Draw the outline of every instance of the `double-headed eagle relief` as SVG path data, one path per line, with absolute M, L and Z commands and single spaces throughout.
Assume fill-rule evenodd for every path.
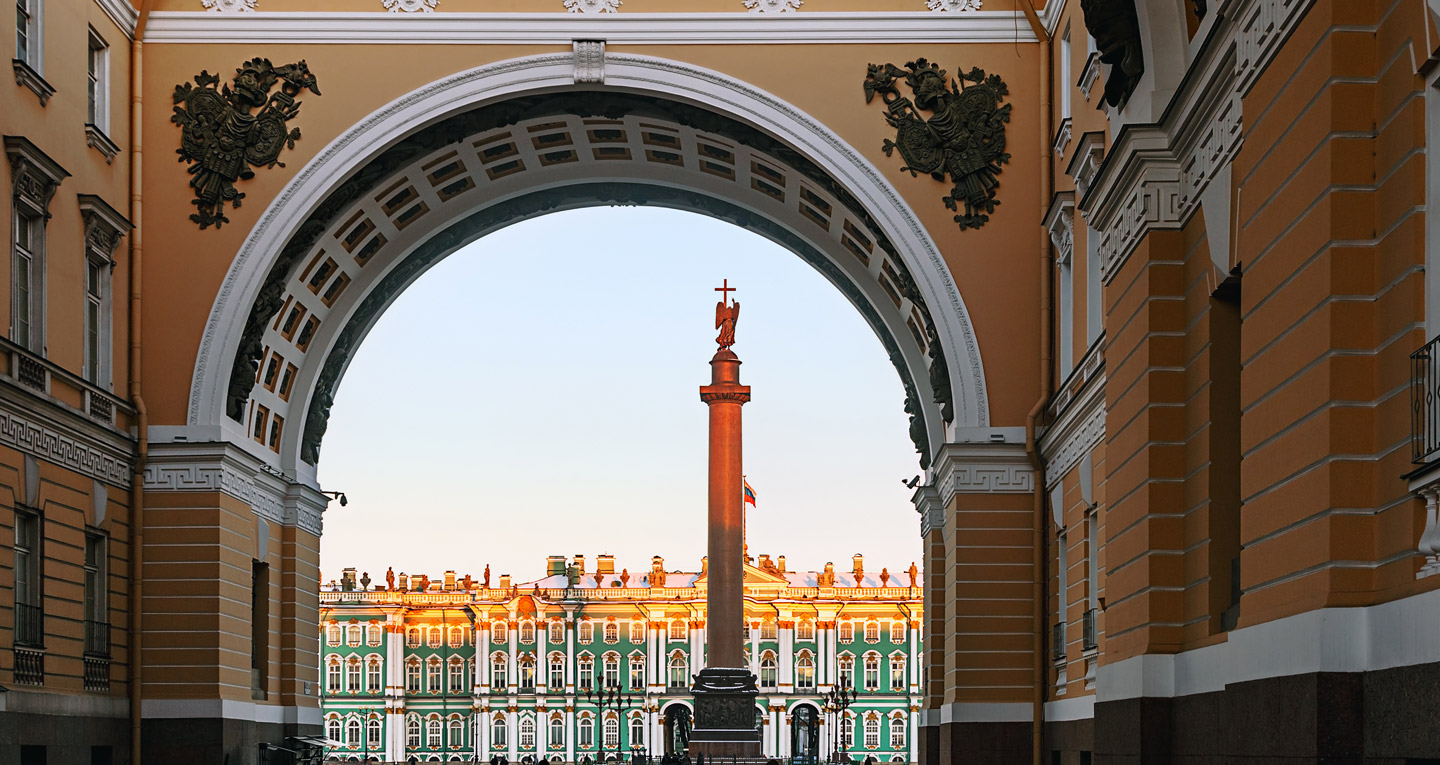
M 949 179 L 954 185 L 943 201 L 948 209 L 957 211 L 954 219 L 961 229 L 981 227 L 999 202 L 995 197 L 1001 168 L 1011 157 L 1006 151 L 1005 125 L 1010 120 L 1011 104 L 999 104 L 1009 91 L 998 75 L 988 75 L 977 67 L 958 77 L 958 87 L 939 66 L 921 57 L 900 68 L 890 64 L 869 64 L 863 86 L 868 104 L 878 92 L 888 108 L 884 119 L 897 130 L 896 141 L 886 139 L 882 148 L 888 157 L 897 149 L 907 164 L 901 169 L 912 174 L 927 173 L 940 182 Z M 913 100 L 904 96 L 898 87 L 901 81 L 911 89 Z M 920 109 L 932 112 L 926 119 Z
M 237 209 L 245 195 L 232 184 L 253 177 L 253 167 L 285 166 L 278 159 L 283 148 L 293 148 L 301 133 L 298 128 L 287 129 L 286 122 L 297 115 L 300 105 L 295 99 L 304 89 L 321 95 L 305 61 L 276 67 L 268 59 L 256 57 L 239 66 L 231 83 L 220 87 L 220 77 L 202 70 L 192 83 L 177 85 L 173 95 L 174 111 L 171 120 L 182 128 L 181 146 L 177 151 L 180 161 L 189 163 L 190 185 L 194 190 L 197 211 L 189 216 L 201 229 L 229 222 L 223 210 L 227 200 Z M 271 93 L 278 82 L 280 90 Z

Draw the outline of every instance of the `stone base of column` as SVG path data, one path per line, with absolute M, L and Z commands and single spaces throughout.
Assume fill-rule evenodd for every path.
M 744 668 L 710 668 L 700 671 L 692 690 L 695 706 L 695 723 L 689 739 L 689 754 L 693 761 L 703 755 L 707 763 L 735 763 L 739 765 L 765 761 L 762 751 L 761 732 L 756 723 L 756 715 L 758 692 L 754 675 Z

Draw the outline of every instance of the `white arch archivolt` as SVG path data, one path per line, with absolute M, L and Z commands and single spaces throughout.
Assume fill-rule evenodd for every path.
M 956 285 L 934 242 L 899 195 L 867 160 L 812 117 L 771 95 L 712 71 L 655 57 L 607 54 L 603 82 L 577 89 L 642 96 L 687 104 L 750 126 L 777 140 L 829 176 L 863 208 L 872 231 L 890 243 L 921 298 L 935 328 L 931 339 L 943 349 L 954 408 L 948 423 L 932 402 L 923 341 L 907 318 L 920 315 L 887 287 L 895 310 L 886 304 L 881 275 L 886 261 L 862 266 L 842 233 L 829 238 L 805 233 L 801 224 L 767 211 L 765 204 L 698 176 L 679 182 L 669 169 L 632 162 L 614 176 L 596 175 L 595 163 L 528 173 L 508 189 L 492 182 L 475 202 L 437 212 L 408 235 L 391 228 L 391 240 L 363 280 L 327 309 L 332 312 L 298 361 L 292 392 L 274 406 L 285 406 L 287 430 L 276 449 L 254 436 L 249 415 L 241 423 L 227 416 L 226 403 L 233 361 L 241 345 L 248 316 L 283 249 L 325 197 L 352 178 L 375 155 L 413 134 L 417 129 L 489 104 L 523 97 L 577 90 L 575 57 L 559 53 L 504 61 L 448 77 L 388 103 L 333 141 L 298 173 L 267 208 L 235 257 L 212 307 L 195 363 L 186 427 L 152 429 L 154 440 L 227 441 L 246 445 L 250 452 L 291 477 L 313 485 L 314 469 L 299 458 L 305 410 L 327 356 L 366 295 L 386 272 L 463 218 L 463 213 L 501 202 L 513 202 L 538 189 L 585 188 L 573 203 L 548 204 L 543 211 L 620 201 L 630 193 L 613 182 L 660 191 L 658 204 L 714 212 L 670 197 L 672 191 L 717 201 L 731 212 L 718 216 L 761 216 L 779 225 L 761 233 L 792 248 L 813 250 L 833 262 L 849 264 L 826 274 L 833 283 L 869 268 L 873 278 L 852 283 L 877 309 L 920 395 L 923 423 L 932 451 L 951 438 L 955 428 L 987 426 L 989 414 L 980 354 L 969 317 Z M 785 180 L 784 160 L 728 145 L 758 164 L 780 170 L 782 180 L 799 192 L 799 181 Z M 690 151 L 707 140 L 702 131 L 678 125 L 659 126 L 695 140 Z M 588 131 L 579 116 L 569 116 L 568 133 L 583 137 Z M 474 229 L 464 241 L 451 241 L 445 254 L 497 227 Z M 307 270 L 323 260 L 306 253 L 294 268 Z M 811 220 L 828 199 L 809 198 Z M 421 158 L 411 172 L 434 166 L 433 154 Z M 833 227 L 838 232 L 846 222 L 837 215 Z M 256 398 L 265 398 L 264 386 L 256 386 Z

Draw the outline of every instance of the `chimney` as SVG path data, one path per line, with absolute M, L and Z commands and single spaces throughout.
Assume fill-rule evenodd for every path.
M 615 574 L 614 555 L 602 554 L 597 556 L 596 563 L 596 573 L 603 574 Z
M 758 559 L 759 559 L 758 567 L 763 570 L 767 570 L 771 568 L 773 564 L 768 554 L 760 554 Z
M 398 589 L 404 591 L 409 589 L 409 576 L 403 572 L 399 574 L 398 581 Z
M 348 592 L 356 589 L 356 568 L 352 567 L 347 567 L 342 570 L 341 585 L 342 590 Z
M 778 569 L 781 574 L 786 573 L 786 557 L 783 555 L 779 555 L 777 561 Z
M 863 555 L 858 553 L 853 556 L 853 572 L 856 582 L 855 586 L 859 587 L 863 586 L 864 569 L 863 564 Z
M 577 574 L 581 576 L 585 575 L 585 556 L 577 554 L 574 558 L 574 564 Z
M 456 583 L 456 572 L 453 570 L 448 570 L 444 572 L 444 582 L 443 589 L 448 590 L 454 590 Z
M 503 590 L 509 590 L 511 587 L 511 576 L 508 574 L 501 574 L 499 580 L 499 587 Z
M 546 576 L 562 575 L 565 573 L 566 561 L 564 555 L 551 555 L 546 558 Z

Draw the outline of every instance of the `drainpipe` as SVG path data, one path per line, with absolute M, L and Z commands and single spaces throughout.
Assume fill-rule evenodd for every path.
M 1026 452 L 1035 471 L 1033 535 L 1032 540 L 1033 612 L 1032 764 L 1043 765 L 1043 707 L 1046 690 L 1045 644 L 1046 640 L 1046 565 L 1047 561 L 1044 464 L 1038 449 L 1036 433 L 1037 423 L 1052 395 L 1052 280 L 1053 260 L 1049 236 L 1042 222 L 1050 203 L 1053 161 L 1050 155 L 1050 140 L 1052 128 L 1050 77 L 1053 53 L 1052 44 L 1046 29 L 1031 4 L 1027 2 L 1021 4 L 1039 44 L 1040 144 L 1039 212 L 1042 221 L 1038 233 L 1040 259 L 1039 284 L 1039 373 L 1040 391 L 1038 399 L 1026 417 Z
M 130 498 L 129 550 L 130 560 L 128 689 L 131 736 L 131 764 L 141 764 L 142 660 L 142 593 L 144 518 L 143 490 L 145 469 L 148 452 L 148 412 L 142 395 L 141 348 L 142 222 L 142 104 L 143 82 L 142 77 L 143 35 L 150 8 L 150 0 L 142 0 L 132 41 L 130 86 L 131 106 L 131 164 L 129 217 L 133 226 L 130 237 L 129 309 L 128 318 L 128 395 L 135 412 L 137 453 L 133 471 Z

